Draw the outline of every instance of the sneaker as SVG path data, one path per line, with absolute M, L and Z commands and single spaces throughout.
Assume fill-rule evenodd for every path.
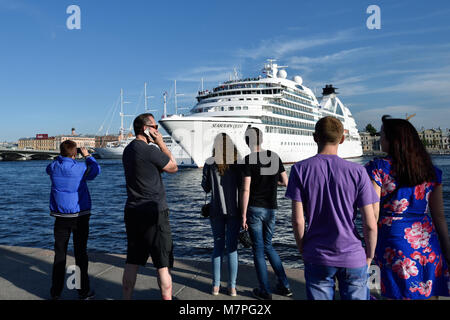
M 218 296 L 220 291 L 220 287 L 213 286 L 211 293 L 213 296 Z
M 90 300 L 94 298 L 95 296 L 95 291 L 92 290 L 87 293 L 83 294 L 79 294 L 79 300 Z
M 260 288 L 256 288 L 252 290 L 254 291 L 252 292 L 254 297 L 260 300 L 272 300 L 272 295 L 259 289 Z
M 231 297 L 235 297 L 237 296 L 237 292 L 235 288 L 228 288 L 228 293 Z
M 276 291 L 277 289 L 277 294 L 288 297 L 291 297 L 293 294 L 290 288 L 284 286 L 280 284 L 277 284 Z

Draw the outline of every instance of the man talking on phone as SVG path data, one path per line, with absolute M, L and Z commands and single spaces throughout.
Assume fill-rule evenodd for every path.
M 136 281 L 139 266 L 145 266 L 150 255 L 158 274 L 158 282 L 163 300 L 172 300 L 172 279 L 169 271 L 173 266 L 173 246 L 169 218 L 169 211 L 166 201 L 165 190 L 161 176 L 161 172 L 174 173 L 179 169 L 174 158 L 164 142 L 153 115 L 145 112 L 134 119 L 133 125 L 136 138 L 124 150 L 122 160 L 125 174 L 128 199 L 125 206 L 124 215 L 127 237 L 127 255 L 123 278 L 123 298 L 127 300 L 131 299 Z

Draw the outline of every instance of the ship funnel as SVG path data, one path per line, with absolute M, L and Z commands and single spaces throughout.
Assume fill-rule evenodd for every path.
M 323 96 L 333 94 L 338 94 L 338 92 L 336 92 L 336 89 L 339 89 L 332 86 L 334 85 L 330 84 L 329 85 L 325 85 L 325 89 L 324 87 L 323 90 L 322 94 Z

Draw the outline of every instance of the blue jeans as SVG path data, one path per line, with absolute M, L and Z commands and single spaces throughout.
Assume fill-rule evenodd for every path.
M 335 291 L 335 279 L 337 279 L 339 284 L 339 292 L 342 300 L 370 300 L 370 293 L 367 282 L 368 278 L 368 265 L 360 268 L 352 268 L 334 267 L 305 263 L 305 269 L 306 291 L 308 300 L 333 300 Z
M 215 217 L 210 219 L 214 241 L 214 248 L 212 256 L 213 276 L 213 286 L 220 286 L 221 268 L 223 256 L 225 249 L 226 244 L 228 259 L 229 281 L 228 288 L 235 288 L 238 268 L 238 255 L 237 253 L 238 237 L 241 221 L 239 216 L 230 216 L 222 215 L 224 216 Z
M 289 289 L 289 284 L 281 260 L 272 245 L 272 238 L 275 225 L 275 209 L 269 209 L 258 207 L 254 207 L 248 206 L 247 223 L 249 232 L 253 245 L 252 244 L 254 262 L 261 291 L 271 294 L 271 291 L 269 285 L 267 267 L 265 259 L 265 253 L 278 279 L 279 284 Z

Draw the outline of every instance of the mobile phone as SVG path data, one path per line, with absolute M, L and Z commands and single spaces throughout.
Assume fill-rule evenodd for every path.
M 77 154 L 81 154 L 81 148 L 77 148 Z
M 147 136 L 151 138 L 152 137 L 150 133 L 150 131 L 147 127 L 146 131 L 145 129 L 144 132 Z
M 154 139 L 155 137 L 155 135 L 147 128 L 144 132 L 149 138 Z

